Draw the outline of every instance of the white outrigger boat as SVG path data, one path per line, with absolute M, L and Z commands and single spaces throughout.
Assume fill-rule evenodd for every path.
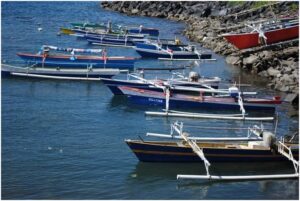
M 4 64 L 1 64 L 1 74 L 4 76 L 14 76 L 21 77 L 40 78 L 48 79 L 71 80 L 79 80 L 94 81 L 98 81 L 102 78 L 109 78 L 113 76 L 117 75 L 123 72 L 128 72 L 128 70 L 124 70 L 107 68 L 93 68 L 89 67 L 85 68 L 62 68 L 56 67 L 58 68 L 50 67 L 35 67 L 34 65 L 30 67 L 21 67 Z

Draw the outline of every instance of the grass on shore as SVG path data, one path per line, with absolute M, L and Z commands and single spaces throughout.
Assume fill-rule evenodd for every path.
M 250 7 L 249 8 L 249 9 L 253 9 L 258 8 L 262 6 L 269 5 L 267 4 L 272 4 L 275 2 L 271 1 L 253 1 Z M 228 4 L 230 6 L 240 6 L 246 3 L 248 1 L 239 1 L 231 0 L 233 1 L 229 1 Z

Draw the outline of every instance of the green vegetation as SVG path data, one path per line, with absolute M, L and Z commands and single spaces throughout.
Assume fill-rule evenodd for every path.
M 263 6 L 276 3 L 275 1 L 252 1 L 251 7 L 248 9 L 253 9 L 258 8 L 262 6 Z M 232 0 L 228 2 L 228 5 L 231 6 L 240 6 L 246 3 L 248 1 L 238 1 Z M 295 2 L 295 6 L 298 6 L 297 2 Z
M 267 1 L 256 1 L 252 3 L 254 4 L 251 5 L 251 8 L 258 8 L 269 4 L 273 4 L 277 2 Z
M 293 3 L 289 6 L 291 11 L 298 11 L 299 10 L 299 6 L 298 2 L 295 2 Z

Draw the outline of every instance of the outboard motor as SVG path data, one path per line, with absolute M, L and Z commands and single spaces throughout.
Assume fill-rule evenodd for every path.
M 272 132 L 266 131 L 264 131 L 263 134 L 263 146 L 268 147 L 270 147 L 274 144 L 275 140 L 275 136 Z
M 239 89 L 235 86 L 233 86 L 228 89 L 229 93 L 232 98 L 237 98 L 239 93 Z
M 192 71 L 189 73 L 189 81 L 192 82 L 198 82 L 198 81 L 200 77 L 199 73 Z

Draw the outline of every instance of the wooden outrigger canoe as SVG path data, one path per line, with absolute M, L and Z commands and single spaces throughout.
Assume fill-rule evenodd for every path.
M 183 124 L 176 122 L 171 125 L 171 134 L 157 134 L 149 133 L 146 135 L 151 136 L 178 139 L 182 141 L 155 141 L 133 140 L 124 140 L 140 161 L 147 162 L 199 162 L 203 161 L 206 169 L 206 175 L 177 175 L 177 179 L 201 179 L 224 180 L 240 180 L 263 179 L 276 179 L 299 178 L 299 163 L 297 160 L 299 157 L 299 142 L 297 139 L 291 140 L 285 140 L 285 138 L 281 138 L 281 140 L 276 140 L 274 134 L 257 126 L 248 129 L 248 136 L 243 138 L 239 137 L 218 138 L 210 137 L 190 137 L 187 133 L 183 132 Z M 282 162 L 292 161 L 296 173 L 290 174 L 264 175 L 235 175 L 229 176 L 215 175 L 211 175 L 209 171 L 211 164 L 210 162 L 232 162 L 236 163 L 245 162 L 269 162 L 277 161 Z M 257 137 L 254 138 L 249 135 L 253 134 Z
M 114 69 L 104 68 L 95 68 L 97 69 L 89 68 L 80 68 L 82 69 L 74 68 L 76 69 L 68 68 L 63 68 L 55 67 L 57 68 L 39 67 L 33 67 L 35 66 L 27 67 L 21 67 L 4 64 L 1 64 L 1 73 L 3 77 L 6 76 L 24 77 L 37 78 L 49 79 L 70 80 L 80 80 L 95 81 L 99 81 L 101 77 L 102 78 L 109 78 L 125 71 L 125 70 Z
M 133 69 L 135 61 L 139 58 L 121 56 L 115 57 L 108 57 L 106 51 L 101 49 L 85 49 L 67 48 L 63 48 L 52 46 L 43 46 L 42 51 L 36 54 L 28 53 L 17 53 L 18 56 L 25 61 L 26 61 L 27 65 L 33 65 L 43 67 L 55 67 L 78 68 L 85 68 L 89 67 L 96 68 L 108 68 L 129 69 Z M 58 51 L 68 52 L 71 54 L 63 54 L 55 53 Z M 53 53 L 49 51 L 56 51 Z

